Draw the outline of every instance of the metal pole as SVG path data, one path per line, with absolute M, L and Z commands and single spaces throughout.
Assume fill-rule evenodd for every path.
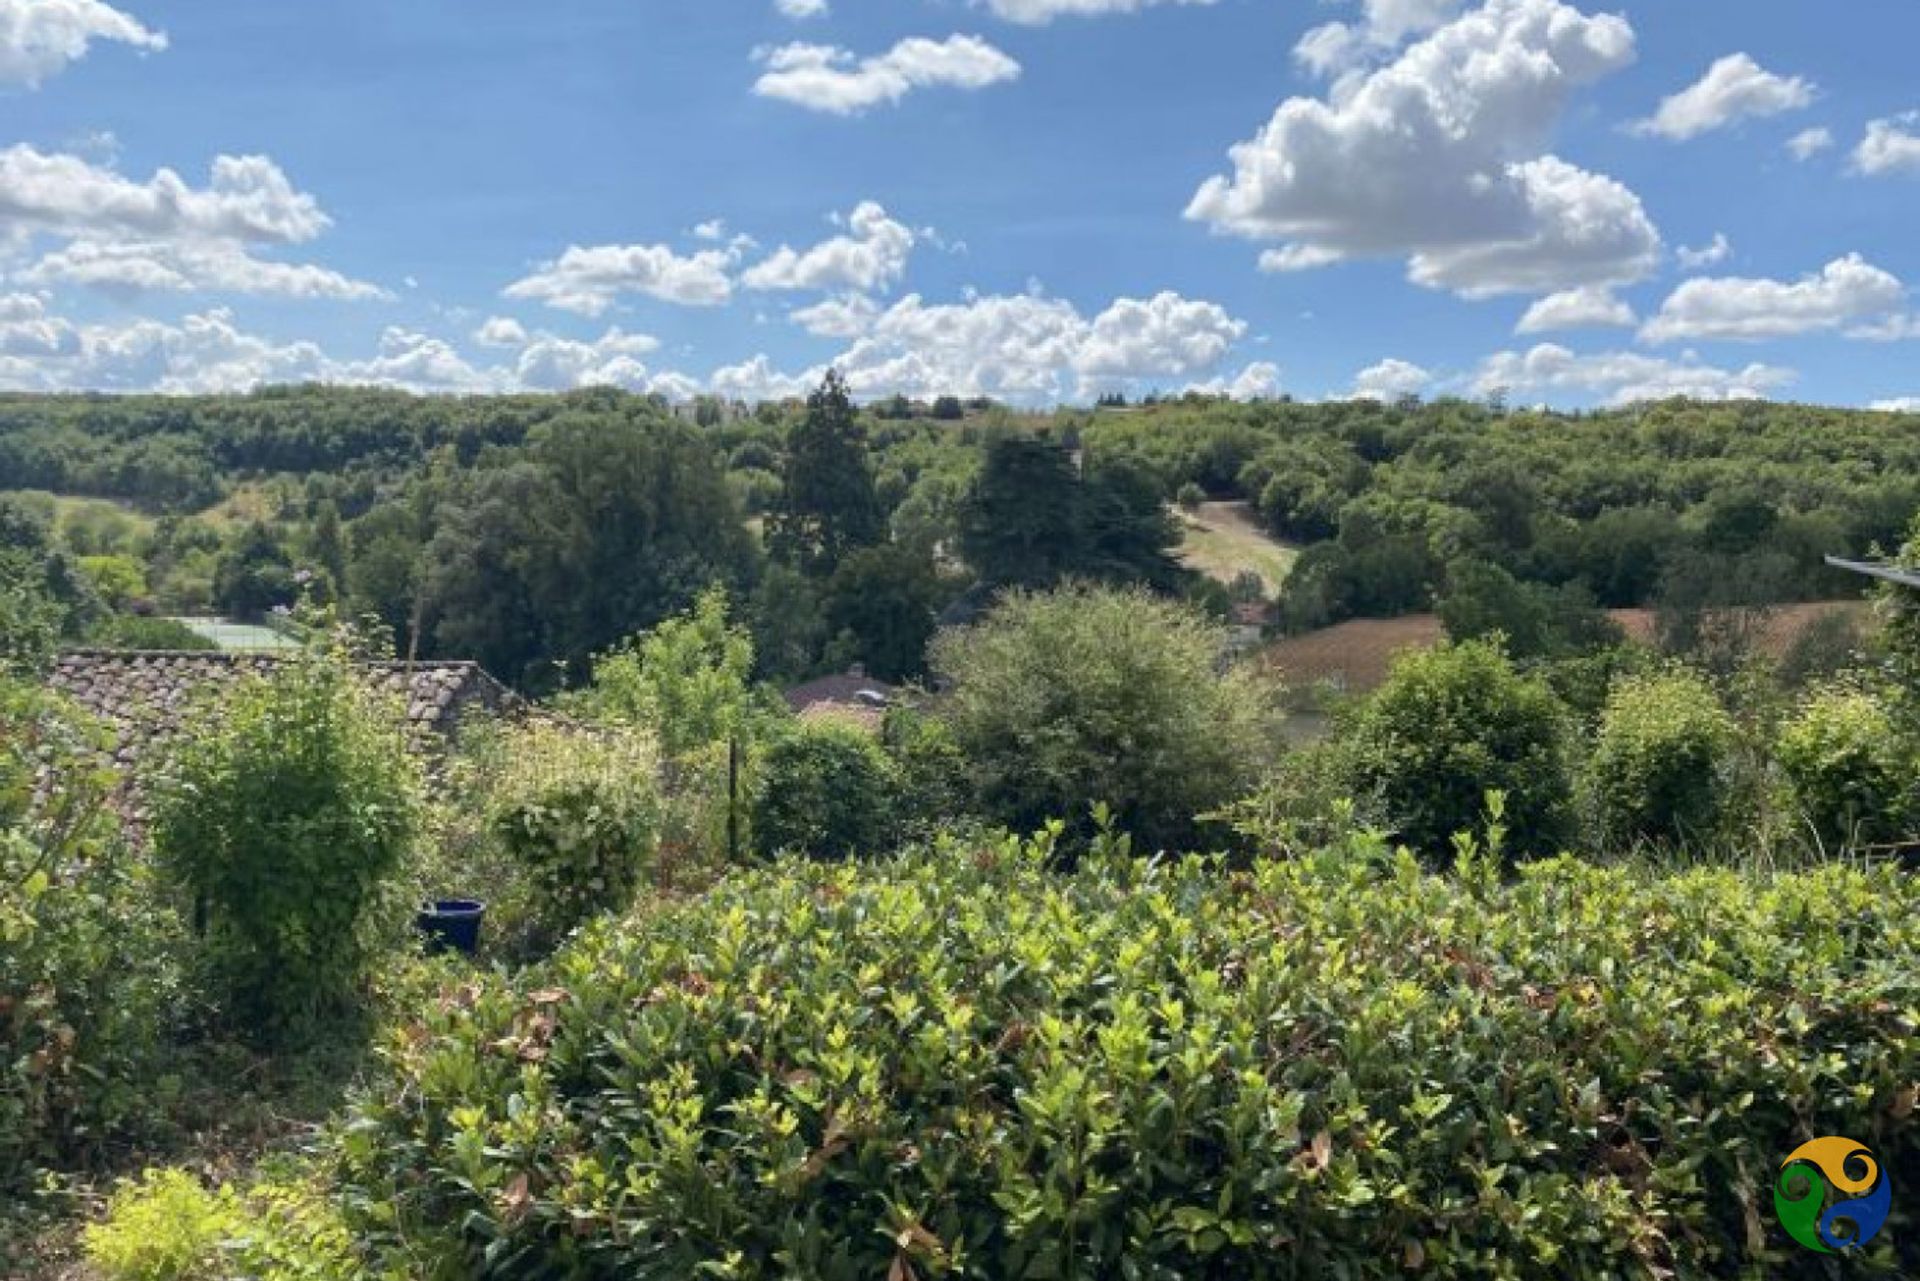
M 739 744 L 737 736 L 730 734 L 728 744 L 727 819 L 727 845 L 729 866 L 739 862 L 739 843 L 737 797 L 739 766 Z

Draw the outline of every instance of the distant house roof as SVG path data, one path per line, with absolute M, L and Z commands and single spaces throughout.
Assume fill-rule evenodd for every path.
M 803 719 L 839 719 L 848 720 L 877 729 L 887 709 L 897 701 L 901 692 L 897 687 L 866 675 L 858 667 L 846 673 L 826 676 L 790 688 L 782 694 L 789 707 Z
M 1263 626 L 1272 619 L 1272 606 L 1266 601 L 1242 601 L 1233 603 L 1232 610 L 1233 621 L 1238 625 L 1256 627 Z
M 1870 562 L 1853 561 L 1829 556 L 1825 558 L 1827 565 L 1845 571 L 1913 588 L 1920 588 L 1920 573 L 1897 566 Z
M 178 733 L 188 709 L 206 695 L 245 676 L 269 672 L 286 657 L 264 652 L 181 652 L 80 649 L 59 655 L 48 684 L 98 718 L 112 734 L 115 760 L 122 766 L 133 766 L 153 748 Z M 520 707 L 520 699 L 473 662 L 375 662 L 361 665 L 372 686 L 405 701 L 409 725 L 418 732 L 450 737 L 468 710 L 507 711 Z

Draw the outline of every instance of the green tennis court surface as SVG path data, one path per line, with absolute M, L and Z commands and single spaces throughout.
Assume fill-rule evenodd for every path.
M 297 642 L 269 628 L 214 618 L 183 617 L 175 620 L 224 650 L 287 650 L 299 648 Z

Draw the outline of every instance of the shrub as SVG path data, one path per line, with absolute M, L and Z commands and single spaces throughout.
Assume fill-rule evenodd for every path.
M 139 561 L 127 554 L 80 556 L 77 564 L 99 595 L 115 609 L 124 609 L 131 601 L 149 594 L 144 568 Z
M 1797 690 L 1828 680 L 1860 663 L 1865 645 L 1859 618 L 1850 613 L 1835 610 L 1818 615 L 1797 634 L 1777 665 L 1777 676 L 1782 686 Z
M 237 685 L 219 705 L 202 708 L 194 733 L 182 736 L 171 758 L 154 779 L 153 845 L 160 865 L 206 908 L 206 958 L 236 1022 L 273 1038 L 347 1004 L 378 938 L 386 892 L 417 834 L 422 780 L 398 709 L 365 688 L 343 654 L 312 651 Z
M 1591 732 L 1597 725 L 1615 685 L 1626 676 L 1649 674 L 1658 669 L 1662 661 L 1651 651 L 1637 644 L 1629 643 L 1549 660 L 1538 668 L 1538 673 L 1575 718 L 1583 731 Z
M 1208 860 L 1085 859 L 1074 875 L 1046 874 L 1046 841 L 966 848 L 877 865 L 788 863 L 731 878 L 706 896 L 593 930 L 536 973 L 452 990 L 386 1043 L 391 1078 L 360 1102 L 333 1139 L 350 1223 L 383 1264 L 412 1276 L 729 1277 L 1389 1278 L 1771 1276 L 1803 1256 L 1772 1224 L 1771 1184 L 1782 1158 L 1812 1134 L 1844 1134 L 1868 1146 L 1894 1176 L 1920 1167 L 1913 1084 L 1919 1077 L 1919 883 L 1890 868 L 1822 867 L 1797 877 L 1542 862 L 1472 886 L 1366 844 L 1223 876 Z M 1920 1267 L 1920 1211 L 1901 1198 L 1861 1265 L 1888 1276 Z
M 121 846 L 104 811 L 111 779 L 96 767 L 92 738 L 46 695 L 0 680 L 0 1201 L 10 1200 L 36 1165 L 74 1168 L 98 1158 L 109 1142 L 142 1131 L 158 1104 L 155 1071 L 163 1031 L 178 998 L 178 923 L 156 898 L 148 871 Z M 36 801 L 37 780 L 53 783 Z
M 886 714 L 881 741 L 891 764 L 894 779 L 893 826 L 897 832 L 914 839 L 930 837 L 938 829 L 969 817 L 970 805 L 965 786 L 966 759 L 946 722 L 915 707 L 897 705 Z
M 239 1231 L 241 1224 L 231 1200 L 206 1190 L 191 1173 L 175 1169 L 150 1170 L 138 1181 L 125 1184 L 112 1197 L 105 1222 L 88 1227 L 83 1236 L 89 1261 L 111 1281 L 199 1281 L 215 1273 L 221 1244 Z
M 1618 645 L 1624 639 L 1621 630 L 1595 603 L 1585 587 L 1573 584 L 1557 587 L 1517 580 L 1505 568 L 1490 562 L 1470 559 L 1453 562 L 1447 569 L 1447 587 L 1436 608 L 1449 638 L 1458 641 L 1503 636 L 1507 653 L 1520 659 L 1584 654 Z
M 536 723 L 504 732 L 483 749 L 477 772 L 464 780 L 469 786 L 466 805 L 478 819 L 466 847 L 483 844 L 487 851 L 478 866 L 455 867 L 452 873 L 481 879 L 447 883 L 443 889 L 489 899 L 489 924 L 513 950 L 537 952 L 598 913 L 622 911 L 630 904 L 656 854 L 660 828 L 659 759 L 651 740 L 633 731 L 584 731 L 547 723 Z
M 1289 748 L 1253 792 L 1221 809 L 1217 817 L 1241 837 L 1243 847 L 1257 858 L 1298 857 L 1339 841 L 1359 829 L 1386 830 L 1388 823 L 1378 794 L 1356 794 L 1351 788 L 1351 773 L 1343 746 L 1337 742 L 1325 741 Z
M 753 721 L 758 710 L 750 680 L 754 659 L 753 642 L 745 630 L 730 624 L 728 598 L 723 588 L 712 588 L 701 595 L 693 609 L 594 659 L 592 685 L 561 700 L 563 708 L 590 720 L 641 727 L 655 736 L 669 760 L 699 752 L 741 734 Z
M 242 1192 L 228 1185 L 209 1191 L 190 1173 L 177 1169 L 152 1169 L 136 1181 L 124 1182 L 111 1200 L 105 1220 L 86 1229 L 83 1238 L 88 1260 L 109 1281 L 361 1281 L 369 1275 L 341 1218 L 312 1188 L 297 1182 L 264 1181 Z
M 1887 671 L 1892 678 L 1888 692 L 1889 706 L 1905 732 L 1913 734 L 1920 730 L 1920 595 L 1905 586 L 1887 583 L 1878 587 L 1874 609 L 1879 622 L 1878 648 L 1884 652 Z M 1892 559 L 1897 565 L 1910 568 L 1920 565 L 1920 512 L 1912 516 L 1906 539 Z
M 90 639 L 92 643 L 103 647 L 136 650 L 196 651 L 211 651 L 218 648 L 215 643 L 175 620 L 122 614 L 113 616 L 102 625 Z
M 1616 845 L 1645 841 L 1673 843 L 1710 837 L 1719 825 L 1727 798 L 1729 765 L 1736 743 L 1737 727 L 1706 680 L 1682 669 L 1626 678 L 1617 683 L 1603 711 L 1585 778 L 1603 841 Z
M 767 855 L 787 851 L 829 860 L 884 852 L 895 829 L 891 809 L 895 792 L 893 771 L 887 755 L 865 728 L 831 721 L 802 722 L 768 748 L 759 767 L 759 786 L 753 813 L 755 846 Z
M 0 541 L 0 675 L 16 672 L 36 672 L 48 664 L 69 626 L 69 612 L 46 585 L 47 568 L 26 550 Z M 0 505 L 0 519 L 4 519 L 7 510 Z M 4 524 L 0 524 L 0 535 L 6 532 Z
M 1894 839 L 1908 834 L 1913 756 L 1885 702 L 1867 690 L 1837 684 L 1811 693 L 1781 730 L 1774 752 L 1785 778 L 1788 804 L 1810 825 L 1816 838 L 1830 849 Z
M 1385 683 L 1357 712 L 1342 744 L 1350 788 L 1357 795 L 1376 798 L 1403 841 L 1430 857 L 1448 849 L 1452 836 L 1481 825 L 1489 791 L 1505 792 L 1511 842 L 1521 853 L 1545 852 L 1564 835 L 1571 790 L 1563 748 L 1563 709 L 1543 682 L 1521 675 L 1493 642 L 1473 641 L 1400 658 Z
M 1270 681 L 1240 670 L 1219 674 L 1226 633 L 1183 607 L 1141 592 L 1074 585 L 1049 594 L 1009 593 L 979 626 L 938 636 L 932 667 L 953 682 L 938 708 L 965 757 L 976 795 L 990 818 L 1030 831 L 1054 817 L 1081 818 L 1090 799 L 1111 803 L 1120 824 L 1149 849 L 1189 846 L 1196 832 L 1194 818 L 1248 791 L 1274 753 L 1277 740 L 1276 689 Z
M 1189 481 L 1179 486 L 1176 496 L 1176 501 L 1180 507 L 1189 511 L 1197 510 L 1207 499 L 1206 491 L 1195 482 Z

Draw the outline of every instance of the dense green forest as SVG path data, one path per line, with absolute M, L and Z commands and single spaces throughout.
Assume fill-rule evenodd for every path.
M 20 491 L 70 555 L 90 560 L 85 582 L 138 613 L 259 615 L 313 595 L 383 621 L 406 653 L 479 658 L 506 679 L 536 689 L 583 678 L 589 656 L 677 611 L 710 582 L 726 584 L 751 617 L 765 675 L 791 679 L 858 661 L 889 677 L 920 675 L 934 619 L 1004 585 L 1042 586 L 1070 577 L 1145 584 L 1224 614 L 1235 594 L 1259 596 L 1259 585 L 1209 583 L 1170 561 L 1178 530 L 1162 511 L 1175 500 L 1244 499 L 1274 536 L 1305 549 L 1272 615 L 1287 630 L 1427 610 L 1453 600 L 1455 615 L 1482 614 L 1520 649 L 1553 649 L 1590 626 L 1593 607 L 1708 609 L 1857 595 L 1859 584 L 1824 568 L 1822 557 L 1896 547 L 1920 498 L 1920 417 L 1788 405 L 1665 403 L 1584 415 L 1523 411 L 1474 402 L 1235 403 L 1206 397 L 1033 415 L 978 402 L 850 404 L 838 389 L 807 404 L 680 406 L 603 389 L 556 397 L 427 398 L 376 390 L 299 387 L 215 398 L 10 397 L 0 401 L 0 491 Z

